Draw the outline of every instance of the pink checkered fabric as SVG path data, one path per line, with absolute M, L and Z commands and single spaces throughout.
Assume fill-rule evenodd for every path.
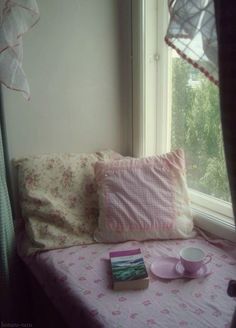
M 95 240 L 103 242 L 118 242 L 128 240 L 135 240 L 181 238 L 187 238 L 193 235 L 192 232 L 193 226 L 185 177 L 185 169 L 184 154 L 182 150 L 178 150 L 164 155 L 138 159 L 126 159 L 107 163 L 97 162 L 95 166 L 95 173 L 99 194 L 99 208 L 100 212 L 98 228 L 95 233 Z

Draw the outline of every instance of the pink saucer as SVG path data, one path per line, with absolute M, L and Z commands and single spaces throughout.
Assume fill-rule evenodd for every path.
M 156 276 L 160 278 L 167 279 L 173 279 L 182 278 L 183 276 L 182 274 L 177 272 L 176 270 L 176 266 L 179 261 L 179 259 L 174 257 L 159 257 L 151 264 L 150 269 L 152 273 Z
M 183 267 L 178 258 L 172 257 L 159 257 L 151 264 L 150 269 L 153 274 L 158 277 L 164 279 L 168 279 L 189 278 L 197 278 L 204 277 L 212 273 L 207 267 L 208 266 L 204 265 L 199 269 L 197 273 L 193 274 L 190 274 L 185 272 Z

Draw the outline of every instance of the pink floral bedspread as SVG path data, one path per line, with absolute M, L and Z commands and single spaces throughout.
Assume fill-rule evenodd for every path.
M 186 327 L 203 328 L 224 328 L 229 327 L 236 304 L 235 299 L 228 296 L 226 292 L 229 280 L 236 279 L 236 259 L 232 252 L 236 250 L 220 241 L 211 242 L 199 237 L 195 239 L 182 241 L 169 241 L 127 242 L 120 244 L 94 244 L 86 246 L 76 246 L 64 249 L 43 252 L 25 260 L 33 273 L 52 302 L 62 315 L 69 327 L 84 327 L 81 322 L 87 322 L 87 327 L 127 328 L 161 327 L 166 328 Z M 205 278 L 193 279 L 163 280 L 156 277 L 150 272 L 150 265 L 157 256 L 178 256 L 179 249 L 189 245 L 201 246 L 205 251 L 213 257 L 210 265 L 214 273 Z M 112 291 L 111 286 L 111 275 L 108 257 L 109 251 L 130 249 L 138 247 L 142 250 L 150 277 L 149 289 L 134 291 Z

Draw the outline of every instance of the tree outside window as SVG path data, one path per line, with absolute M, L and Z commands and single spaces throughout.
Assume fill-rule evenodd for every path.
M 186 156 L 188 184 L 190 188 L 229 202 L 231 201 L 225 164 L 220 118 L 219 99 L 218 87 L 211 82 L 201 73 L 189 64 L 179 57 L 173 56 L 172 61 L 172 115 L 171 138 L 171 148 L 175 149 L 180 147 L 184 148 Z

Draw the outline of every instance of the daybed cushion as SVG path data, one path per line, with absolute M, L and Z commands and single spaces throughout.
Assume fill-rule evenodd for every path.
M 47 154 L 19 159 L 14 161 L 15 165 L 18 170 L 18 177 L 19 197 L 22 215 L 24 222 L 22 237 L 19 242 L 19 252 L 22 254 L 28 254 L 40 250 L 44 250 L 70 246 L 74 245 L 94 242 L 93 236 L 94 230 L 97 224 L 98 212 L 98 199 L 96 187 L 94 180 L 94 170 L 93 166 L 96 161 L 105 161 L 117 159 L 123 156 L 113 151 L 108 150 L 89 154 L 78 154 L 74 153 L 64 154 Z
M 133 158 L 107 162 L 97 162 L 95 165 L 95 173 L 99 196 L 99 222 L 98 227 L 95 231 L 95 239 L 100 242 L 120 242 L 130 240 L 166 239 L 189 238 L 194 236 L 193 227 L 193 221 L 190 209 L 189 199 L 185 173 L 184 151 L 180 149 L 163 155 L 137 159 Z
M 96 244 L 84 246 L 76 246 L 65 249 L 42 252 L 24 260 L 27 264 L 54 305 L 60 311 L 69 327 L 75 328 L 79 327 L 88 328 L 100 327 L 107 328 L 142 328 L 146 327 L 171 328 L 229 328 L 232 317 L 236 304 L 235 300 L 227 295 L 228 281 L 236 278 L 236 259 L 230 252 L 236 249 L 223 241 L 217 240 L 210 242 L 200 237 L 194 239 L 182 240 L 135 242 L 128 242 L 121 244 Z M 158 256 L 171 257 L 177 257 L 181 248 L 187 246 L 194 246 L 201 247 L 206 253 L 212 255 L 212 260 L 208 267 L 213 271 L 207 278 L 167 280 L 160 279 L 150 273 L 150 265 Z M 109 251 L 135 249 L 140 247 L 142 251 L 150 278 L 150 283 L 148 289 L 135 291 L 112 291 L 111 286 L 111 275 L 109 259 Z

